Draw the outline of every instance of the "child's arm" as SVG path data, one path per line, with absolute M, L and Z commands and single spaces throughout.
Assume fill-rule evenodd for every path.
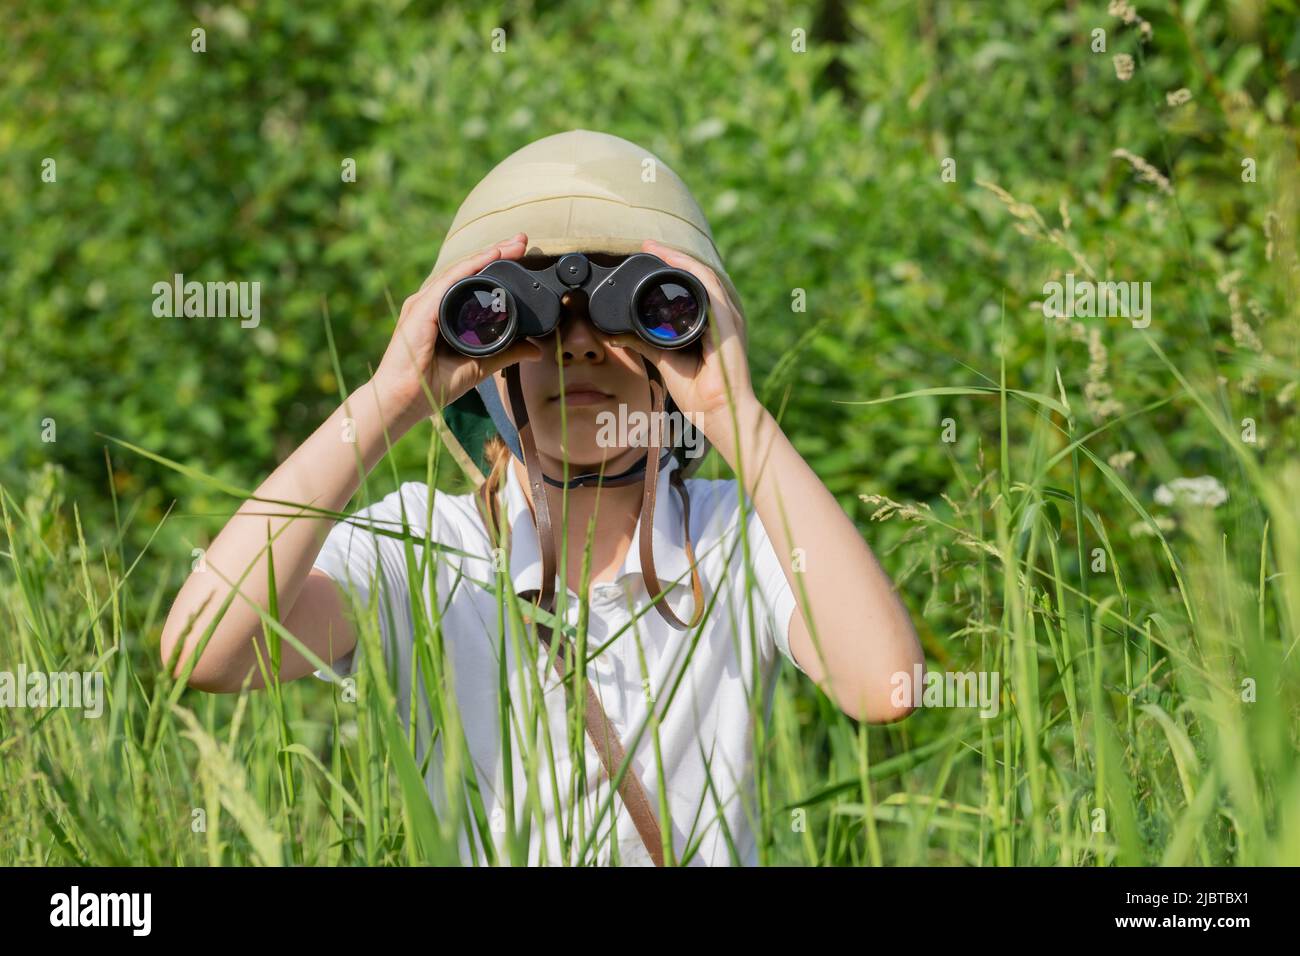
M 330 663 L 352 650 L 357 642 L 335 582 L 312 567 L 332 524 L 289 506 L 251 500 L 242 505 L 205 552 L 205 570 L 192 572 L 179 592 L 162 630 L 161 655 L 165 665 L 183 636 L 184 641 L 175 672 L 180 671 L 233 589 L 238 592 L 214 631 L 188 683 L 208 691 L 237 691 L 252 670 L 254 687 L 262 686 L 255 640 L 264 660 L 269 660 L 259 610 L 269 608 L 268 549 L 273 556 L 278 609 L 284 626 L 316 655 Z M 397 328 L 375 376 L 355 392 L 256 490 L 256 498 L 299 503 L 336 512 L 343 509 L 387 448 L 432 411 L 428 396 L 441 408 L 505 365 L 541 356 L 537 346 L 524 340 L 491 359 L 472 360 L 448 350 L 438 339 L 437 314 L 443 293 L 456 280 L 475 273 L 497 258 L 521 257 L 527 240 L 521 235 L 498 244 L 429 281 L 405 302 Z M 289 681 L 311 673 L 315 667 L 287 641 L 282 643 L 280 679 Z
M 859 720 L 886 722 L 906 716 L 912 708 L 891 703 L 891 679 L 900 672 L 912 679 L 914 665 L 924 666 L 924 657 L 907 611 L 859 530 L 753 394 L 742 336 L 742 318 L 714 272 L 692 258 L 655 242 L 646 242 L 644 250 L 696 275 L 708 290 L 718 341 L 707 341 L 702 351 L 669 352 L 642 346 L 635 336 L 619 336 L 615 343 L 634 349 L 655 363 L 680 410 L 699 416 L 705 435 L 737 474 L 741 475 L 799 605 L 789 627 L 789 649 L 802 668 L 819 683 L 846 713 Z M 794 549 L 805 554 L 804 570 L 794 571 Z
M 203 570 L 191 574 L 178 594 L 162 631 L 161 654 L 165 664 L 182 634 L 188 630 L 176 670 L 178 674 L 233 588 L 239 591 L 221 619 L 191 675 L 190 686 L 209 691 L 238 691 L 250 670 L 256 670 L 255 639 L 265 660 L 269 660 L 259 612 L 269 606 L 267 566 L 270 537 L 281 620 L 285 627 L 323 660 L 332 661 L 354 648 L 356 639 L 332 580 L 311 568 L 332 523 L 306 514 L 306 518 L 267 517 L 294 513 L 298 509 L 250 499 L 239 508 L 205 552 Z M 385 452 L 384 424 L 371 383 L 355 392 L 257 488 L 256 498 L 302 503 L 341 512 L 361 483 L 356 454 L 367 474 Z M 313 666 L 289 642 L 282 642 L 281 679 L 288 681 L 312 672 Z M 351 417 L 356 446 L 343 443 L 345 419 Z M 254 687 L 263 686 L 260 671 L 251 679 Z
M 705 421 L 704 432 L 734 471 L 742 462 L 745 489 L 763 523 L 799 606 L 789 625 L 789 648 L 797 662 L 849 716 L 871 722 L 887 722 L 905 717 L 913 708 L 892 703 L 894 674 L 904 673 L 911 686 L 914 665 L 924 666 L 923 655 L 907 611 L 858 529 L 768 412 L 750 392 L 736 402 L 736 427 L 728 420 Z M 802 571 L 793 570 L 795 548 L 803 552 Z M 814 647 L 809 618 L 815 627 L 818 647 Z

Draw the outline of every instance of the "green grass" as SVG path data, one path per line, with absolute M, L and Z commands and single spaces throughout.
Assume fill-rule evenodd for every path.
M 1282 475 L 1264 470 L 1204 397 L 1190 387 L 1170 400 L 1190 402 L 1236 463 L 1226 508 L 1189 507 L 1177 513 L 1178 530 L 1164 532 L 1120 474 L 1095 455 L 1074 420 L 1069 392 L 1054 396 L 999 385 L 973 391 L 998 407 L 1004 430 L 989 437 L 986 463 L 958 471 L 967 496 L 930 508 L 874 498 L 880 517 L 913 525 L 898 546 L 913 574 L 932 573 L 935 601 L 968 608 L 963 627 L 941 638 L 935 668 L 999 672 L 1004 684 L 996 718 L 961 709 L 923 711 L 903 725 L 872 729 L 856 726 L 788 671 L 781 678 L 770 732 L 759 734 L 762 860 L 781 863 L 1162 864 L 1284 864 L 1300 859 L 1300 770 L 1294 757 L 1299 686 L 1294 662 L 1297 524 Z M 4 856 L 9 863 L 367 864 L 455 862 L 459 829 L 489 827 L 481 802 L 451 798 L 448 812 L 434 812 L 380 656 L 375 608 L 358 618 L 366 663 L 347 692 L 297 684 L 241 694 L 232 714 L 213 697 L 187 691 L 122 648 L 132 640 L 122 620 L 139 618 L 141 633 L 156 632 L 166 594 L 141 585 L 136 562 L 125 568 L 110 548 L 94 555 L 49 483 L 24 503 L 3 495 L 8 565 L 4 586 L 17 657 L 36 669 L 105 669 L 110 698 L 104 719 L 88 720 L 66 710 L 3 713 Z M 446 749 L 448 795 L 477 792 L 441 653 L 441 633 L 421 600 L 415 615 L 421 680 Z M 1131 520 L 1151 529 L 1146 552 L 1116 556 L 1107 530 Z M 522 756 L 531 782 L 519 791 L 527 808 L 554 746 L 542 733 Z M 565 849 L 571 860 L 591 860 L 599 827 L 570 820 Z M 501 605 L 511 640 L 524 640 L 516 606 Z M 527 832 L 512 833 L 504 862 L 522 858 Z M 267 630 L 300 647 L 271 611 Z M 1128 510 L 1109 512 L 1099 501 L 1109 490 Z M 194 809 L 206 811 L 206 830 L 191 832 Z M 530 722 L 537 715 L 506 710 L 505 720 Z M 1094 485 L 1098 505 L 1079 494 Z M 413 583 L 426 571 L 412 560 Z
M 762 862 L 803 865 L 1300 864 L 1300 567 L 1296 207 L 1296 24 L 1283 4 L 1144 4 L 1151 42 L 1097 5 L 884 3 L 853 12 L 831 2 L 785 14 L 739 0 L 716 14 L 687 6 L 621 3 L 605 18 L 586 3 L 526 14 L 359 8 L 348 19 L 296 14 L 291 4 L 261 4 L 248 38 L 216 25 L 207 62 L 188 54 L 188 16 L 97 11 L 73 30 L 74 8 L 23 12 L 13 32 L 18 65 L 0 84 L 0 145 L 15 174 L 0 180 L 0 203 L 15 223 L 0 240 L 5 307 L 0 318 L 0 477 L 0 669 L 102 670 L 109 699 L 104 715 L 0 708 L 0 864 L 396 864 L 453 862 L 458 833 L 493 825 L 469 799 L 436 811 L 376 654 L 348 689 L 309 679 L 231 697 L 180 687 L 157 662 L 160 626 L 193 557 L 240 501 L 366 372 L 387 342 L 389 306 L 422 281 L 446 223 L 467 188 L 500 157 L 540 135 L 577 125 L 617 132 L 659 151 L 699 194 L 748 311 L 756 388 L 871 542 L 912 610 L 932 669 L 1001 675 L 998 716 L 926 707 L 896 726 L 858 726 L 786 666 L 756 751 Z M 176 271 L 202 279 L 264 277 L 265 334 L 147 319 L 149 284 Z M 1067 273 L 1153 283 L 1155 311 L 1149 330 L 1116 319 L 1043 320 L 1042 285 Z M 464 489 L 426 426 L 396 446 L 352 507 L 414 477 Z M 443 739 L 458 740 L 458 715 L 443 686 L 438 626 L 417 614 L 425 686 Z M 1228 493 L 1218 507 L 1158 503 L 1162 483 L 1210 474 Z M 509 21 L 515 58 L 482 59 L 479 37 Z M 589 859 L 594 821 L 572 819 L 567 838 L 576 860 Z M 641 56 L 691 69 L 692 83 L 634 66 Z M 359 155 L 356 191 L 339 194 L 337 161 Z M 1117 148 L 1145 158 L 1173 185 L 1144 180 Z M 568 28 L 581 20 L 595 58 L 573 58 Z M 60 157 L 60 186 L 40 191 L 40 158 Z M 531 775 L 551 773 L 544 739 L 524 759 Z M 809 54 L 787 55 L 791 28 L 809 29 Z M 447 778 L 458 784 L 468 767 L 453 742 Z M 1133 79 L 1115 77 L 1113 54 L 1135 57 Z M 467 128 L 509 100 L 508 121 Z M 374 615 L 361 615 L 362 643 L 378 646 Z M 1106 54 L 1088 49 L 1096 26 L 1108 31 Z M 80 82 L 69 64 L 89 64 L 100 83 Z M 790 312 L 794 288 L 807 290 L 808 312 Z M 957 182 L 939 178 L 944 157 L 957 159 Z M 1256 161 L 1258 181 L 1242 182 L 1242 157 Z M 58 441 L 41 441 L 44 418 L 57 421 Z M 1192 102 L 1173 106 L 1165 94 L 1186 86 Z

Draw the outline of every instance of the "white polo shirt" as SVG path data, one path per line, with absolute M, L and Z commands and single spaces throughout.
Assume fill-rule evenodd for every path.
M 778 651 L 798 667 L 788 649 L 788 630 L 797 603 L 761 521 L 745 497 L 752 605 L 748 601 L 737 482 L 690 478 L 691 534 L 709 610 L 700 628 L 675 631 L 649 603 L 639 559 L 639 525 L 615 581 L 592 586 L 587 641 L 589 655 L 608 643 L 588 664 L 588 676 L 627 752 L 640 731 L 632 763 L 658 816 L 659 775 L 651 732 L 645 678 L 655 705 L 674 850 L 691 865 L 756 864 L 757 807 L 752 775 L 754 715 L 769 719 Z M 499 600 L 493 590 L 492 546 L 472 496 L 435 493 L 429 528 L 428 486 L 409 481 L 385 498 L 333 527 L 314 565 L 365 606 L 378 583 L 382 643 L 406 725 L 415 633 L 403 540 L 370 533 L 371 526 L 401 531 L 404 509 L 418 562 L 426 539 L 474 556 L 434 552 L 441 634 L 468 751 L 501 863 L 506 862 L 501 703 Z M 550 770 L 543 759 L 535 791 L 544 814 L 548 864 L 576 863 L 577 848 L 594 832 L 586 862 L 610 863 L 613 826 L 621 865 L 651 863 L 620 797 L 613 799 L 615 821 L 598 813 L 610 793 L 597 752 L 584 733 L 588 794 L 580 832 L 577 813 L 568 809 L 571 775 L 564 686 L 536 643 L 532 663 L 541 687 L 561 797 L 558 824 Z M 653 547 L 658 575 L 680 620 L 689 620 L 693 612 L 688 559 L 684 551 L 681 498 L 668 482 L 674 459 L 659 472 Z M 529 802 L 522 750 L 547 753 L 533 689 L 513 639 L 505 642 L 516 818 L 522 823 Z M 502 492 L 511 528 L 509 566 L 516 593 L 540 587 L 541 564 L 535 527 L 523 490 L 511 466 Z M 445 811 L 444 733 L 438 733 L 425 780 L 435 809 Z M 423 759 L 434 727 L 420 678 L 420 707 L 417 711 L 417 759 Z M 464 863 L 474 862 L 469 835 L 484 860 L 477 829 L 461 827 L 460 850 Z M 541 862 L 539 826 L 533 817 L 529 864 Z M 569 589 L 566 621 L 578 626 L 578 597 Z M 333 664 L 336 673 L 352 674 L 357 650 Z M 576 834 L 567 859 L 562 855 L 561 826 Z M 424 574 L 425 608 L 432 608 L 430 573 Z

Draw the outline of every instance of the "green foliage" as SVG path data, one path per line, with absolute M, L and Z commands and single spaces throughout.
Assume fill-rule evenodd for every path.
M 896 728 L 856 728 L 806 681 L 783 676 L 767 753 L 772 805 L 765 859 L 809 863 L 1294 863 L 1300 860 L 1296 629 L 1298 429 L 1296 82 L 1300 25 L 1289 2 L 1151 4 L 1127 24 L 1103 4 L 823 3 L 548 2 L 469 5 L 344 0 L 326 8 L 274 0 L 213 6 L 45 3 L 9 13 L 0 101 L 0 422 L 0 484 L 7 493 L 0 666 L 106 667 L 118 715 L 99 723 L 0 711 L 0 861 L 148 861 L 268 862 L 290 847 L 306 861 L 407 862 L 441 838 L 417 811 L 418 847 L 387 791 L 359 766 L 343 704 L 316 685 L 229 701 L 186 692 L 177 717 L 156 661 L 160 624 L 192 558 L 238 504 L 210 485 L 105 441 L 113 435 L 231 485 L 254 488 L 378 363 L 401 301 L 424 280 L 459 201 L 494 163 L 535 138 L 581 126 L 642 142 L 680 172 L 702 203 L 747 312 L 756 385 L 813 467 L 856 519 L 915 611 L 929 660 L 943 669 L 1001 668 L 1009 685 L 999 720 L 925 709 Z M 1044 284 L 1065 276 L 1152 283 L 1151 328 L 1115 318 L 1044 319 Z M 154 317 L 152 285 L 178 272 L 190 279 L 262 282 L 262 321 Z M 1197 474 L 1217 477 L 1229 500 L 1213 512 L 1157 505 L 1158 485 Z M 192 840 L 186 808 L 207 800 L 230 808 L 235 834 Z M 418 429 L 394 450 L 401 478 L 422 478 L 430 430 Z M 249 770 L 243 786 L 192 773 L 199 751 Z M 381 761 L 392 729 L 375 713 L 361 719 L 362 754 Z M 792 832 L 782 814 L 803 807 L 810 829 Z M 344 381 L 336 381 L 325 330 L 330 322 Z M 1258 682 L 1257 702 L 1240 702 L 1242 679 Z M 116 807 L 111 829 L 96 821 L 93 807 Z M 1117 76 L 1116 55 L 1134 58 L 1132 78 Z M 191 52 L 193 28 L 206 29 L 206 53 Z M 506 53 L 488 48 L 496 27 L 507 30 Z M 807 53 L 791 52 L 794 29 L 807 30 Z

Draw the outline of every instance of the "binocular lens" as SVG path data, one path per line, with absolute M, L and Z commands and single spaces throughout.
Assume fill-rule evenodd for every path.
M 692 290 L 685 285 L 670 279 L 651 282 L 642 290 L 634 306 L 634 313 L 643 330 L 651 341 L 658 343 L 672 343 L 686 338 L 698 328 L 703 312 Z
M 484 287 L 462 289 L 448 313 L 449 325 L 447 330 L 456 341 L 475 349 L 490 348 L 499 344 L 510 330 L 512 316 L 509 306 L 507 294 L 504 290 Z

